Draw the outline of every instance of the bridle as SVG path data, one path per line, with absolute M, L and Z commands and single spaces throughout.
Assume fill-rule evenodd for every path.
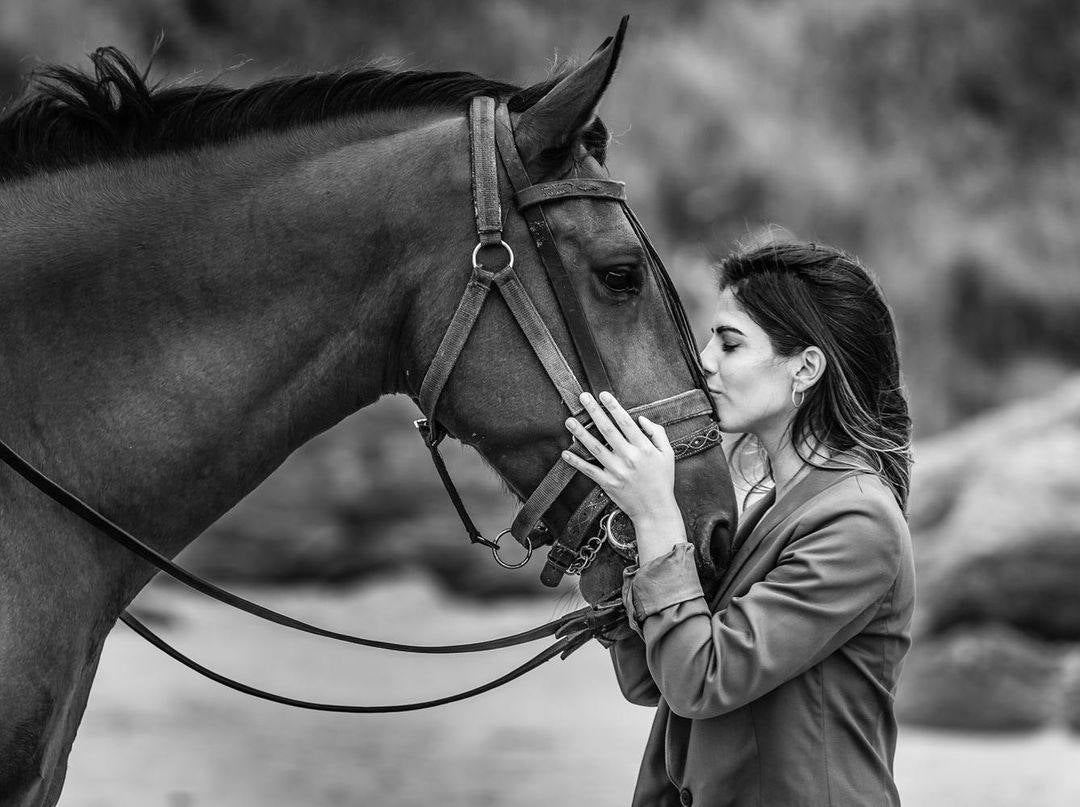
M 527 549 L 526 562 L 536 547 L 551 544 L 541 581 L 555 586 L 564 573 L 578 574 L 587 567 L 605 541 L 624 556 L 633 557 L 632 527 L 615 507 L 597 485 L 575 509 L 557 540 L 542 518 L 577 472 L 561 460 L 545 475 L 508 528 L 493 541 L 483 537 L 471 521 L 439 455 L 438 446 L 445 434 L 435 419 L 436 404 L 493 284 L 497 287 L 573 416 L 587 423 L 589 419 L 577 397 L 583 389 L 515 273 L 513 250 L 503 239 L 496 152 L 516 192 L 517 207 L 528 224 L 584 370 L 588 388 L 595 392 L 613 389 L 590 329 L 555 244 L 541 207 L 570 198 L 604 198 L 620 205 L 648 253 L 697 388 L 631 410 L 665 426 L 679 460 L 720 444 L 719 420 L 696 354 L 685 313 L 660 258 L 625 200 L 624 183 L 590 178 L 532 184 L 518 154 L 507 109 L 490 97 L 473 98 L 469 114 L 474 206 L 479 240 L 472 259 L 473 273 L 421 386 L 419 404 L 428 417 L 415 421 L 472 542 L 490 547 L 498 563 L 512 569 L 525 563 L 509 564 L 499 557 L 499 540 L 508 532 Z M 554 636 L 557 641 L 508 673 L 488 683 L 457 694 L 423 702 L 372 706 L 311 702 L 282 696 L 245 685 L 202 666 L 165 642 L 126 610 L 119 618 L 142 637 L 190 669 L 231 688 L 262 699 L 306 709 L 352 713 L 410 712 L 465 699 L 508 683 L 554 657 L 565 658 L 589 641 L 626 620 L 618 594 L 527 631 L 482 642 L 440 646 L 409 645 L 370 639 L 328 630 L 277 612 L 229 592 L 181 568 L 49 478 L 0 439 L 0 459 L 39 490 L 114 541 L 179 582 L 218 601 L 275 624 L 338 641 L 399 652 L 427 654 L 467 653 L 508 647 Z M 480 257 L 491 250 L 503 250 L 507 262 L 497 270 L 487 269 Z M 585 533 L 598 518 L 601 531 L 588 538 Z M 586 457 L 585 450 L 575 442 L 571 449 Z
M 626 200 L 624 183 L 600 178 L 572 178 L 533 185 L 519 154 L 507 106 L 487 96 L 472 98 L 469 116 L 473 198 L 478 242 L 473 251 L 473 273 L 421 385 L 418 403 L 425 417 L 415 421 L 471 542 L 489 546 L 497 562 L 508 569 L 523 566 L 538 546 L 551 544 L 540 581 L 554 587 L 565 573 L 580 574 L 592 562 L 605 542 L 625 558 L 634 559 L 633 527 L 598 485 L 576 506 L 560 535 L 542 519 L 576 474 L 575 468 L 560 458 L 529 496 L 511 524 L 492 540 L 484 537 L 471 520 L 437 449 L 446 433 L 435 418 L 439 398 L 493 285 L 497 288 L 571 415 L 589 426 L 591 420 L 578 399 L 584 387 L 594 394 L 613 388 L 589 324 L 542 209 L 570 198 L 591 198 L 618 203 L 646 250 L 668 311 L 678 331 L 680 346 L 696 387 L 665 399 L 629 409 L 630 415 L 643 415 L 665 427 L 678 461 L 721 444 L 719 417 L 700 364 L 685 311 L 660 257 Z M 499 196 L 497 157 L 515 190 L 516 207 L 527 223 L 587 379 L 584 385 L 578 380 L 514 270 L 514 251 L 503 239 L 502 211 Z M 500 558 L 499 542 L 508 533 L 527 550 L 520 563 L 509 563 Z M 500 252 L 505 262 L 498 268 L 489 268 L 478 259 L 483 252 Z M 592 457 L 575 439 L 569 449 L 588 460 Z M 599 518 L 600 529 L 589 534 Z

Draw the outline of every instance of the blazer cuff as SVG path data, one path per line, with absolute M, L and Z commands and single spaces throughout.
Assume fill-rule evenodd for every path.
M 633 571 L 629 569 L 624 571 L 624 601 L 632 628 L 638 628 L 646 618 L 674 605 L 704 596 L 694 558 L 694 546 L 688 542 L 676 544 L 667 554 L 650 560 Z

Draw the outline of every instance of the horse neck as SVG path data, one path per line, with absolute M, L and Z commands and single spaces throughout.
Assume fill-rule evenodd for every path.
M 5 235 L 0 280 L 0 384 L 12 393 L 0 419 L 3 437 L 72 491 L 173 555 L 273 470 L 301 443 L 397 386 L 393 351 L 407 304 L 417 254 L 437 248 L 439 237 L 420 215 L 428 204 L 442 204 L 439 177 L 466 154 L 437 153 L 447 130 L 426 127 L 358 143 L 347 125 L 247 140 L 229 148 L 62 173 L 0 189 L 0 217 Z M 32 519 L 57 512 L 9 474 L 1 474 L 2 493 L 18 490 Z M 135 590 L 150 575 L 97 540 L 98 549 L 135 573 Z M 425 187 L 425 204 L 409 202 Z

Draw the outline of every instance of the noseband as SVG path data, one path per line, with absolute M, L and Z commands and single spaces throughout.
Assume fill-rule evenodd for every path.
M 421 385 L 418 403 L 425 417 L 414 422 L 430 450 L 434 464 L 472 542 L 488 546 L 499 564 L 510 569 L 525 565 L 536 547 L 551 544 L 540 580 L 547 586 L 556 586 L 565 573 L 580 574 L 593 561 L 605 541 L 623 557 L 634 558 L 633 527 L 598 485 L 579 503 L 560 532 L 544 522 L 544 516 L 578 472 L 560 457 L 525 501 L 509 528 L 502 531 L 492 540 L 483 537 L 470 518 L 437 449 L 446 432 L 436 421 L 436 409 L 442 392 L 476 322 L 491 287 L 497 288 L 571 415 L 589 426 L 593 424 L 578 398 L 585 388 L 595 394 L 614 390 L 590 326 L 542 210 L 567 199 L 591 198 L 619 204 L 646 251 L 667 309 L 677 329 L 680 347 L 696 387 L 661 400 L 628 409 L 632 416 L 643 415 L 665 427 L 677 461 L 702 452 L 721 443 L 719 417 L 696 352 L 688 321 L 674 286 L 655 248 L 627 203 L 623 182 L 594 178 L 573 178 L 533 185 L 518 152 L 507 106 L 490 97 L 475 97 L 471 102 L 469 121 L 473 200 L 478 242 L 472 253 L 472 275 Z M 585 384 L 580 383 L 514 270 L 514 251 L 504 239 L 497 161 L 501 163 L 515 191 L 516 207 L 528 226 L 584 372 Z M 508 533 L 527 549 L 520 563 L 508 563 L 499 556 L 499 541 Z M 569 448 L 580 457 L 592 458 L 576 439 Z M 495 269 L 480 261 L 480 255 L 491 255 Z M 588 535 L 599 518 L 600 530 Z

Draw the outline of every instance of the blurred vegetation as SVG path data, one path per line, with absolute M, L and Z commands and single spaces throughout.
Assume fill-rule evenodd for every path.
M 422 0 L 407 3 L 273 0 L 119 0 L 108 4 L 60 0 L 15 0 L 0 8 L 0 94 L 15 95 L 31 69 L 49 60 L 86 65 L 85 51 L 115 43 L 145 65 L 157 37 L 164 35 L 151 75 L 166 82 L 215 80 L 240 86 L 268 76 L 375 63 L 434 69 L 464 69 L 521 83 L 538 81 L 558 58 L 589 53 L 627 11 L 633 15 L 625 57 L 602 111 L 616 137 L 611 158 L 613 174 L 629 179 L 633 202 L 672 261 L 696 323 L 703 328 L 709 300 L 709 259 L 776 226 L 797 237 L 834 243 L 859 254 L 881 279 L 899 320 L 905 367 L 918 436 L 927 436 L 986 408 L 1053 387 L 1078 360 L 1076 327 L 1080 296 L 1075 217 L 1080 198 L 1080 6 L 1067 0 L 958 0 L 945 4 L 927 0 L 683 0 L 671 3 Z
M 1053 389 L 1080 364 L 1080 275 L 1076 258 L 1080 231 L 1080 6 L 1068 0 L 952 0 L 719 0 L 559 2 L 454 0 L 390 3 L 319 0 L 114 0 L 111 4 L 58 0 L 12 0 L 0 6 L 0 94 L 14 97 L 30 71 L 45 61 L 87 65 L 86 51 L 114 43 L 144 64 L 162 32 L 151 75 L 167 83 L 215 81 L 242 86 L 264 77 L 374 63 L 429 69 L 463 69 L 524 84 L 539 80 L 565 55 L 588 55 L 628 11 L 632 20 L 623 60 L 601 112 L 614 135 L 609 161 L 614 176 L 627 179 L 632 202 L 668 260 L 699 334 L 704 334 L 712 294 L 710 260 L 740 244 L 776 232 L 835 244 L 859 255 L 879 278 L 896 313 L 917 438 L 933 435 L 993 406 Z M 485 496 L 495 487 L 473 464 L 465 471 L 477 480 L 470 494 Z M 434 473 L 423 473 L 425 497 L 441 496 Z M 402 434 L 410 427 L 399 401 L 386 410 L 402 414 Z

